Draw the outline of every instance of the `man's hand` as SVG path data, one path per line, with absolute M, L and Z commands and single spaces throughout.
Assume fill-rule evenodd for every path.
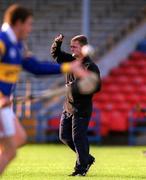
M 55 39 L 55 42 L 62 42 L 64 37 L 63 34 L 58 35 Z
M 50 51 L 52 56 L 54 59 L 58 57 L 58 55 L 61 51 L 61 46 L 64 36 L 61 34 L 60 34 L 53 40 L 53 44 L 51 46 L 51 51 Z

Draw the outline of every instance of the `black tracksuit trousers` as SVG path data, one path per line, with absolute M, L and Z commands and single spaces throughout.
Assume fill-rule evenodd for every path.
M 63 112 L 61 118 L 59 133 L 59 137 L 60 139 L 63 143 L 68 145 L 72 150 L 76 152 L 77 156 L 77 159 L 75 169 L 78 170 L 85 170 L 87 166 L 91 155 L 89 155 L 89 146 L 87 134 L 88 126 L 90 118 L 90 116 L 88 117 L 82 117 L 77 114 L 78 113 L 72 114 L 70 114 L 66 112 Z

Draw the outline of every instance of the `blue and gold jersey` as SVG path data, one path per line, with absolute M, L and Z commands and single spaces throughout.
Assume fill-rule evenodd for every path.
M 10 32 L 10 29 L 8 29 L 1 32 L 0 33 L 0 91 L 5 95 L 9 96 L 11 93 L 12 89 L 14 89 L 15 84 L 18 80 L 20 72 L 21 72 L 21 68 L 22 54 L 21 55 L 22 48 L 22 44 L 11 38 L 12 37 L 13 37 Z
M 23 69 L 28 71 L 34 74 L 39 74 L 41 75 L 46 74 L 44 75 L 51 74 L 57 74 L 61 73 L 61 69 L 59 65 L 55 64 L 50 64 L 47 62 L 38 62 L 35 57 L 30 57 L 24 58 L 23 55 L 23 46 L 22 42 L 18 41 L 11 27 L 7 24 L 2 26 L 2 30 L 0 32 L 0 92 L 6 96 L 10 96 L 12 92 L 15 87 L 15 85 L 19 78 L 21 70 Z

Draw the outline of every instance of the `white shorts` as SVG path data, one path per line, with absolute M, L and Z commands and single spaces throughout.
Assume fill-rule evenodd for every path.
M 9 137 L 14 136 L 15 134 L 15 116 L 13 111 L 11 107 L 6 107 L 2 109 L 0 109 L 0 138 Z

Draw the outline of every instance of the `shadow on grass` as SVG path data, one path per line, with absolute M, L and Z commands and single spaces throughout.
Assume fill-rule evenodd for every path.
M 115 175 L 117 174 L 113 175 L 103 174 L 104 175 L 100 174 L 90 174 L 92 175 L 87 175 L 87 177 L 91 177 L 95 178 L 93 177 L 100 178 L 118 178 L 116 179 L 120 178 L 127 179 L 131 178 L 140 179 L 146 179 L 146 174 L 145 176 L 143 175 L 138 175 L 140 176 L 134 175 L 136 176 L 132 175 L 125 175 L 121 174 Z
M 75 177 L 73 177 L 67 176 L 70 174 L 66 172 L 55 171 L 55 169 L 53 172 L 49 172 L 48 170 L 45 171 L 41 171 L 33 172 L 35 171 L 23 172 L 15 172 L 8 174 L 10 175 L 4 174 L 4 176 L 0 177 L 0 180 L 2 177 L 2 180 L 6 178 L 9 178 L 9 176 L 14 177 L 17 179 L 19 178 L 22 179 L 27 179 L 25 178 L 32 179 L 36 179 L 41 178 L 39 179 L 45 180 L 49 178 L 53 178 L 61 180 L 65 179 L 64 180 L 70 179 Z M 101 178 L 105 179 L 109 179 L 107 178 L 112 179 L 110 178 L 119 179 L 146 179 L 146 174 L 145 176 L 143 175 L 129 175 L 117 174 L 113 174 L 113 175 L 106 173 L 108 174 L 87 174 L 87 176 L 82 178 L 89 179 L 103 179 Z M 81 178 L 80 176 L 79 178 Z

